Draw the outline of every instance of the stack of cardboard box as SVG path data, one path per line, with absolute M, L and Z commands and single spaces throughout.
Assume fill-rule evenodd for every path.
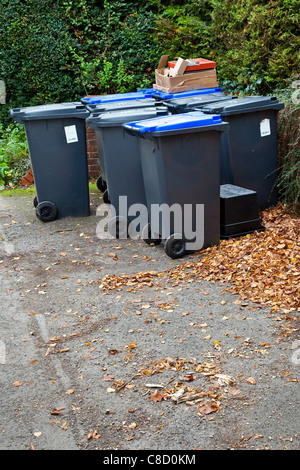
M 212 88 L 217 88 L 218 86 L 215 62 L 203 58 L 191 59 L 185 59 L 180 58 L 176 61 L 168 61 L 168 55 L 162 55 L 158 67 L 155 71 L 155 84 L 153 84 L 153 88 L 166 93 L 173 93 L 187 91 L 195 89 Z

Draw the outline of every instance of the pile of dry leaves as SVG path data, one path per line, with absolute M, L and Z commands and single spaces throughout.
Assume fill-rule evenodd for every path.
M 264 231 L 252 233 L 244 236 L 221 241 L 219 245 L 208 248 L 198 253 L 199 260 L 181 264 L 170 270 L 161 273 L 154 271 L 138 273 L 134 276 L 124 275 L 108 275 L 99 281 L 101 287 L 105 293 L 111 290 L 121 290 L 126 286 L 128 291 L 157 285 L 166 279 L 171 280 L 173 286 L 201 279 L 226 284 L 226 290 L 239 295 L 243 300 L 248 299 L 262 307 L 269 307 L 274 312 L 289 313 L 296 310 L 300 311 L 300 219 L 289 214 L 280 203 L 279 204 L 273 208 L 266 210 L 261 214 Z
M 226 290 L 240 295 L 242 299 L 248 299 L 265 307 L 270 307 L 273 312 L 281 312 L 288 313 L 295 310 L 300 310 L 300 218 L 294 218 L 285 211 L 281 204 L 262 213 L 262 223 L 265 228 L 263 232 L 257 232 L 241 237 L 224 240 L 218 245 L 207 249 L 200 253 L 200 260 L 192 263 L 187 263 L 172 270 L 169 274 L 173 279 L 184 278 L 187 270 L 191 268 L 192 274 L 197 278 L 229 284 Z

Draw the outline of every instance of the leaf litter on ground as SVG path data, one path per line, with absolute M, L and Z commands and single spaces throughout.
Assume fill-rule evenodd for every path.
M 107 275 L 97 281 L 105 294 L 115 290 L 121 290 L 126 287 L 128 291 L 135 291 L 140 288 L 151 287 L 157 285 L 166 279 L 171 280 L 173 286 L 182 285 L 186 282 L 203 280 L 225 284 L 225 290 L 234 294 L 238 294 L 242 300 L 248 300 L 260 307 L 270 308 L 273 313 L 288 313 L 300 310 L 300 219 L 288 213 L 281 203 L 262 212 L 261 218 L 265 231 L 256 231 L 245 236 L 221 240 L 219 245 L 210 247 L 193 255 L 193 261 L 187 261 L 163 272 L 151 271 L 137 273 L 133 276 L 124 274 L 120 275 Z

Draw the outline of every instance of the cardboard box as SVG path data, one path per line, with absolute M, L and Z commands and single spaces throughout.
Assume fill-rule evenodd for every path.
M 155 71 L 155 84 L 153 84 L 153 88 L 154 88 L 167 93 L 174 93 L 196 89 L 211 88 L 217 88 L 218 86 L 216 70 L 215 68 L 198 70 L 197 71 L 185 72 L 189 62 L 186 60 L 179 58 L 173 68 L 166 67 L 168 59 L 168 56 L 162 56 L 159 63 L 158 67 Z

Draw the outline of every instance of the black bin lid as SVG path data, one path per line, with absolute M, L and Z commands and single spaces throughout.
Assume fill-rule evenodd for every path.
M 67 102 L 65 103 L 58 103 L 42 105 L 23 108 L 16 108 L 12 109 L 10 113 L 12 118 L 16 121 L 22 123 L 25 121 L 36 120 L 52 119 L 71 118 L 69 117 L 85 119 L 89 116 L 89 113 L 85 106 L 79 102 Z
M 142 108 L 147 108 L 153 106 L 157 107 L 162 105 L 162 102 L 158 102 L 153 98 L 147 98 L 143 99 L 130 100 L 107 102 L 92 104 L 87 104 L 86 107 L 91 113 L 102 113 L 108 111 L 116 111 L 125 109 Z
M 214 93 L 208 94 L 190 96 L 178 98 L 173 98 L 162 102 L 169 108 L 171 112 L 176 111 L 180 112 L 183 110 L 191 110 L 194 108 L 198 107 L 198 108 L 214 102 L 227 99 L 228 100 L 233 98 L 232 96 L 222 92 L 218 92 Z
M 146 108 L 136 108 L 108 111 L 100 114 L 94 113 L 89 116 L 86 121 L 88 125 L 94 129 L 104 127 L 117 127 L 127 122 L 144 120 L 160 116 L 164 116 L 168 114 L 168 109 L 164 106 L 159 106 L 157 107 L 154 106 Z
M 265 110 L 270 109 L 279 110 L 284 108 L 284 104 L 278 102 L 276 97 L 266 96 L 249 96 L 231 100 L 224 100 L 212 103 L 202 107 L 201 109 L 204 113 L 215 114 L 219 114 L 223 116 L 227 116 L 231 115 Z

